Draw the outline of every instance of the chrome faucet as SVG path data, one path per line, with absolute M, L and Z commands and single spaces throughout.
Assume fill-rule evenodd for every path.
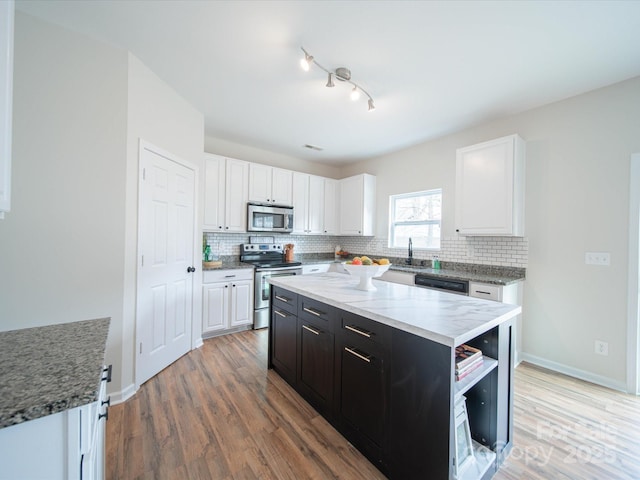
M 409 237 L 408 244 L 408 259 L 406 260 L 406 264 L 411 266 L 412 262 L 413 250 L 412 245 L 412 241 L 411 237 Z

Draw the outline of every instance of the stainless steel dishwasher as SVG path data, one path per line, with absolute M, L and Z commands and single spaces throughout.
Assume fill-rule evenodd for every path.
M 465 280 L 460 280 L 448 279 L 419 273 L 415 275 L 415 285 L 419 287 L 427 288 L 435 290 L 444 291 L 450 293 L 454 293 L 462 295 L 469 295 L 469 282 Z

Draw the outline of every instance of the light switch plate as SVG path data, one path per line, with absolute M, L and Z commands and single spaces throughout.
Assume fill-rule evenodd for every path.
M 610 252 L 585 252 L 585 263 L 589 265 L 610 266 Z

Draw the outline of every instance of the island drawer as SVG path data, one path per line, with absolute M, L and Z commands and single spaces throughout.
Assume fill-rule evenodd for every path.
M 273 304 L 274 308 L 278 308 L 286 311 L 294 315 L 294 317 L 297 313 L 298 299 L 298 295 L 282 288 L 273 286 Z
M 340 310 L 340 322 L 342 333 L 346 337 L 356 336 L 362 339 L 366 339 L 372 342 L 386 346 L 390 345 L 391 333 L 391 327 L 367 318 L 348 312 Z
M 333 332 L 333 317 L 334 311 L 329 305 L 306 297 L 300 297 L 298 317 L 319 326 L 328 331 Z

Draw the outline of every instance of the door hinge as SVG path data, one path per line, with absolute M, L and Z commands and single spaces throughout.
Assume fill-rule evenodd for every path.
M 142 354 L 142 342 L 140 342 L 139 347 L 139 353 Z
M 145 266 L 144 265 L 144 255 L 141 255 L 141 267 Z
M 142 171 L 142 179 L 145 180 L 146 180 L 146 168 L 143 168 Z

